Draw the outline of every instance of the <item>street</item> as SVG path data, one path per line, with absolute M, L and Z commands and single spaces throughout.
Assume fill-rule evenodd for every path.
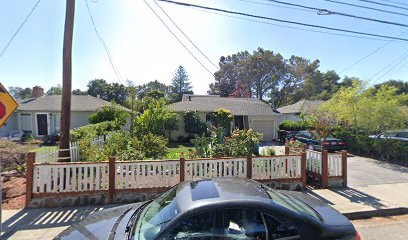
M 403 240 L 407 239 L 408 215 L 400 215 L 402 216 L 382 217 L 352 221 L 354 225 L 360 234 L 361 238 L 364 240 L 379 240 L 388 239 L 399 240 Z

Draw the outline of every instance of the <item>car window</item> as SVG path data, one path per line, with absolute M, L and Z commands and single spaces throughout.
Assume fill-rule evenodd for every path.
M 299 239 L 301 238 L 297 230 L 296 229 L 295 225 L 287 222 L 284 223 L 271 216 L 267 214 L 263 214 L 263 218 L 267 227 L 267 238 L 264 239 Z
M 173 240 L 177 239 L 190 240 L 194 240 L 198 239 L 202 240 L 219 239 L 214 235 L 216 224 L 216 211 L 210 211 L 205 213 L 193 216 L 183 220 L 179 223 L 168 233 L 166 235 L 163 239 L 168 240 L 172 239 Z
M 267 230 L 261 214 L 259 211 L 255 211 L 252 209 L 228 209 L 221 212 L 220 228 L 222 232 L 217 233 L 218 236 L 223 236 L 222 240 L 223 239 L 229 240 L 236 239 L 267 239 Z

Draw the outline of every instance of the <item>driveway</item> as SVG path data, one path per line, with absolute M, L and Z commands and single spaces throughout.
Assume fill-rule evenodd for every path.
M 404 183 L 408 183 L 408 168 L 401 166 L 380 161 L 368 158 L 350 155 L 348 157 L 348 187 L 359 187 L 371 185 L 386 184 Z

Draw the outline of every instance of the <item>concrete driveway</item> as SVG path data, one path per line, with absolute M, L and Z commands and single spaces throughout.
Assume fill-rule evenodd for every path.
M 384 162 L 368 158 L 350 155 L 348 157 L 348 187 L 359 187 L 371 185 L 386 184 L 404 183 L 408 183 L 408 168 L 397 165 Z

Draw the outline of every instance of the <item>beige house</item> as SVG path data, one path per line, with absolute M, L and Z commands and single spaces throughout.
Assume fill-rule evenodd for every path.
M 0 137 L 5 137 L 9 136 L 10 132 L 14 130 L 21 130 L 32 135 L 34 137 L 41 137 L 46 135 L 50 135 L 58 133 L 60 129 L 61 95 L 51 95 L 47 96 L 42 96 L 34 98 L 18 100 L 19 106 L 17 109 L 2 128 L 0 128 Z M 96 97 L 81 95 L 71 95 L 71 129 L 77 128 L 89 124 L 88 117 L 93 113 L 102 108 L 101 107 L 112 104 Z
M 293 121 L 297 121 L 301 120 L 300 115 L 303 114 L 307 117 L 309 114 L 309 116 L 315 113 L 317 108 L 326 101 L 320 100 L 302 100 L 295 103 L 295 104 L 284 106 L 280 108 L 277 109 L 277 111 L 282 114 L 278 117 L 278 126 L 282 121 L 286 120 Z
M 170 132 L 170 138 L 175 140 L 180 136 L 186 137 L 187 135 L 184 129 L 184 124 L 182 114 L 186 111 L 197 111 L 202 121 L 207 122 L 210 114 L 221 108 L 230 110 L 235 119 L 231 123 L 232 128 L 247 129 L 253 128 L 252 129 L 263 134 L 264 141 L 269 141 L 276 140 L 277 136 L 277 122 L 276 120 L 280 113 L 275 113 L 269 105 L 255 98 L 239 98 L 221 97 L 218 95 L 183 95 L 183 101 L 168 105 L 170 109 L 180 114 L 180 119 L 178 129 Z

